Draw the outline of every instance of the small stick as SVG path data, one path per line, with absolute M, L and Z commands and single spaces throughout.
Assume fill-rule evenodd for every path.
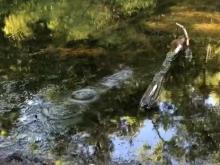
M 206 50 L 205 63 L 207 63 L 210 56 L 212 52 L 212 48 L 211 44 L 208 44 Z
M 182 24 L 176 23 L 176 25 L 182 29 L 186 38 L 186 46 L 189 46 L 189 37 L 188 33 L 186 29 Z

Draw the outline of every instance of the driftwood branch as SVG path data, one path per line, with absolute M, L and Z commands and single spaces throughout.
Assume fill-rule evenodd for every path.
M 176 25 L 182 29 L 184 33 L 184 35 L 186 39 L 186 46 L 189 46 L 189 37 L 188 33 L 186 29 L 182 24 L 176 23 Z
M 208 43 L 206 50 L 205 63 L 206 65 L 207 63 L 209 58 L 212 52 L 212 46 L 209 44 Z
M 184 26 L 178 23 L 175 24 L 182 29 L 184 33 L 184 37 L 182 36 L 172 41 L 171 46 L 172 49 L 168 52 L 166 58 L 163 63 L 161 69 L 158 73 L 156 73 L 152 81 L 149 85 L 146 91 L 142 97 L 140 103 L 140 108 L 143 109 L 149 109 L 154 107 L 157 102 L 158 98 L 160 94 L 161 89 L 164 81 L 163 81 L 166 74 L 170 68 L 172 62 L 181 50 L 185 49 L 185 53 L 188 57 L 188 55 L 192 55 L 191 51 L 189 47 L 189 36 Z
M 187 48 L 189 47 L 189 37 L 188 33 L 186 29 L 182 24 L 176 23 L 176 25 L 182 29 L 184 34 L 184 42 L 178 42 L 178 43 L 173 51 L 175 53 L 173 54 L 178 54 L 182 49 Z M 173 41 L 174 42 L 178 40 L 180 41 L 180 39 L 181 37 Z M 185 46 L 184 44 L 186 44 L 186 47 Z

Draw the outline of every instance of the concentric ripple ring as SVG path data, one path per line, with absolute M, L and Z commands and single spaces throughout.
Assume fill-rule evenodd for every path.
M 98 97 L 97 91 L 91 88 L 83 88 L 85 89 L 81 89 L 73 92 L 71 96 L 72 100 L 73 101 L 79 103 L 87 103 L 95 101 Z

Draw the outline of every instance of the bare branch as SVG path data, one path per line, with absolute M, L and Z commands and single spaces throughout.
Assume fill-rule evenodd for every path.
M 188 33 L 186 29 L 182 24 L 176 23 L 176 25 L 182 29 L 186 38 L 186 46 L 189 46 L 189 38 Z

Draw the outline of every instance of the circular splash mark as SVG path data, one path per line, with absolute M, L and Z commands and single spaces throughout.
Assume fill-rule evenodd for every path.
M 71 96 L 72 100 L 73 101 L 77 103 L 87 103 L 95 101 L 98 97 L 97 93 L 98 92 L 93 89 L 89 88 L 84 88 L 86 89 L 81 89 L 73 92 Z

